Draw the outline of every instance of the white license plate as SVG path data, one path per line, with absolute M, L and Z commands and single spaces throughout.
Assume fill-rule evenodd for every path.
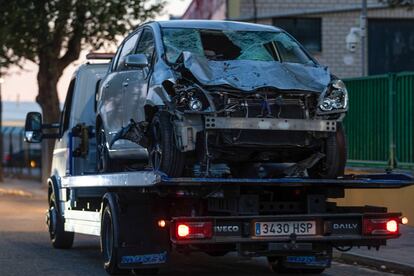
M 316 221 L 290 221 L 286 222 L 255 222 L 255 236 L 287 236 L 292 234 L 301 235 L 316 235 Z

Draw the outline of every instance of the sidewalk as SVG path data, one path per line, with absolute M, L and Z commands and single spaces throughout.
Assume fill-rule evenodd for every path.
M 402 225 L 400 229 L 402 236 L 397 239 L 389 240 L 386 246 L 380 247 L 379 252 L 374 248 L 368 251 L 367 247 L 359 248 L 354 248 L 347 252 L 343 252 L 335 251 L 335 256 L 347 262 L 356 263 L 368 266 L 373 266 L 382 270 L 393 271 L 407 275 L 414 275 L 414 227 Z
M 33 198 L 38 198 L 47 199 L 47 188 L 42 186 L 40 182 L 38 181 L 24 179 L 10 178 L 5 178 L 3 182 L 0 182 L 0 195 L 6 195 L 26 197 Z

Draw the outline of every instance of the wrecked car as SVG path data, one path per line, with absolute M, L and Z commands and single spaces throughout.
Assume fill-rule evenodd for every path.
M 126 38 L 118 49 L 107 74 L 101 81 L 97 95 L 97 116 L 96 125 L 98 170 L 102 172 L 149 164 L 153 168 L 173 177 L 193 175 L 195 164 L 202 175 L 208 175 L 213 164 L 226 164 L 234 177 L 256 177 L 269 164 L 290 163 L 284 175 L 291 176 L 304 173 L 315 178 L 334 178 L 343 175 L 346 158 L 346 141 L 342 121 L 348 108 L 348 95 L 344 83 L 331 74 L 327 68 L 322 66 L 292 37 L 281 29 L 271 26 L 225 21 L 181 21 L 150 22 L 141 26 Z M 275 177 L 271 169 L 266 172 L 265 177 Z

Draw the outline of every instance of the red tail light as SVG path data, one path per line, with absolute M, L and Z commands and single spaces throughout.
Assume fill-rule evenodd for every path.
M 212 222 L 208 221 L 202 221 L 204 222 L 197 221 L 195 222 L 176 222 L 175 227 L 175 234 L 176 238 L 181 240 L 186 239 L 208 239 L 212 237 Z
M 399 234 L 399 219 L 397 218 L 364 218 L 363 223 L 363 234 L 366 235 L 384 235 Z
M 5 159 L 6 162 L 10 162 L 11 160 L 11 155 L 9 154 L 7 154 L 4 159 Z

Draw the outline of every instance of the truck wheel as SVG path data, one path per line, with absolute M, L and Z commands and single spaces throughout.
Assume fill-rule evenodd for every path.
M 106 206 L 103 213 L 102 217 L 101 236 L 101 250 L 104 262 L 104 268 L 108 274 L 112 275 L 129 274 L 130 271 L 118 268 L 117 260 L 118 254 L 118 247 L 115 243 L 115 235 L 118 235 L 115 231 L 113 218 L 111 208 L 108 206 Z
M 170 115 L 165 112 L 158 112 L 153 118 L 150 129 L 150 144 L 149 148 L 151 167 L 152 165 L 154 171 L 161 171 L 172 177 L 179 177 L 183 175 L 185 161 L 184 154 L 176 146 L 173 128 Z
M 110 160 L 107 147 L 106 146 L 106 140 L 105 131 L 102 125 L 103 124 L 99 124 L 97 128 L 96 135 L 97 148 L 96 153 L 96 161 L 97 171 L 101 173 L 109 172 L 110 170 Z
M 311 178 L 318 178 L 331 179 L 339 177 L 344 175 L 344 173 L 347 157 L 347 149 L 346 136 L 342 124 L 338 124 L 336 133 L 332 134 L 326 139 L 324 147 L 323 152 L 326 156 L 319 162 L 313 167 L 308 169 L 308 173 Z
M 51 242 L 53 247 L 59 249 L 69 249 L 72 247 L 74 239 L 74 232 L 66 232 L 64 229 L 64 220 L 59 211 L 57 205 L 55 198 L 54 192 L 49 193 L 49 207 L 48 212 L 46 216 L 46 222 L 47 224 Z

